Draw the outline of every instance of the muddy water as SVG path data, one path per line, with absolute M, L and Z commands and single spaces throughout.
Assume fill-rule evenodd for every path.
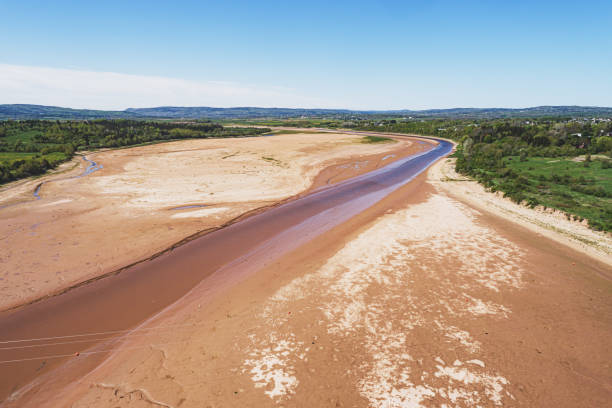
M 67 178 L 69 179 L 81 178 L 103 168 L 103 165 L 95 162 L 91 160 L 84 156 L 82 156 L 82 160 L 89 163 L 81 174 Z M 37 185 L 33 193 L 34 198 L 37 200 L 41 200 L 40 191 L 44 184 L 55 181 L 65 180 L 66 178 L 61 178 L 56 180 L 51 180 L 43 182 Z
M 80 365 L 81 374 L 92 368 L 104 357 L 104 353 L 87 354 L 87 350 L 100 343 L 101 336 L 71 338 L 66 341 L 59 339 L 22 342 L 10 342 L 16 340 L 77 335 L 129 329 L 173 303 L 201 281 L 212 274 L 223 279 L 236 279 L 232 274 L 232 265 L 248 263 L 252 271 L 359 213 L 409 181 L 438 159 L 451 151 L 452 144 L 442 141 L 438 145 L 418 154 L 394 162 L 382 168 L 335 185 L 317 190 L 306 196 L 283 204 L 201 237 L 153 259 L 138 264 L 115 275 L 86 284 L 62 294 L 0 315 L 0 400 L 13 405 L 22 405 L 15 398 L 19 398 L 24 390 L 27 397 L 45 387 L 49 379 L 58 380 L 56 368 L 63 364 Z
M 79 175 L 72 177 L 74 178 L 78 178 L 86 176 L 94 172 L 103 168 L 103 165 L 97 163 L 92 160 L 91 160 L 84 156 L 81 156 L 83 160 L 89 163 L 84 172 Z
M 37 200 L 41 199 L 39 193 L 44 183 L 45 182 L 38 184 L 35 189 L 33 193 L 34 198 Z
M 189 204 L 191 205 L 186 205 L 169 208 L 169 210 L 174 211 L 184 210 L 189 209 L 200 208 L 207 207 L 207 205 L 203 204 Z

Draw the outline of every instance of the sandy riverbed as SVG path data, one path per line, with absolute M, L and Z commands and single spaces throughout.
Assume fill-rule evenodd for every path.
M 73 407 L 112 406 L 215 407 L 316 406 L 357 407 L 501 406 L 548 407 L 605 406 L 612 396 L 609 339 L 612 334 L 611 282 L 602 276 L 607 266 L 507 220 L 475 208 L 449 194 L 457 184 L 442 185 L 435 171 L 420 177 L 365 212 L 285 256 L 210 300 L 198 286 L 172 308 L 132 333 L 100 367 L 53 400 L 53 404 L 71 403 Z
M 28 302 L 146 258 L 197 232 L 217 227 L 242 214 L 277 202 L 323 184 L 336 182 L 390 162 L 414 148 L 409 141 L 364 145 L 356 135 L 306 133 L 254 138 L 181 141 L 134 148 L 99 152 L 87 156 L 103 165 L 103 169 L 81 178 L 70 178 L 83 172 L 86 163 L 80 159 L 63 165 L 58 173 L 39 179 L 16 183 L 0 190 L 0 205 L 22 203 L 0 209 L 0 244 L 3 249 L 0 259 L 0 310 Z M 41 200 L 34 200 L 32 193 L 38 184 L 47 180 L 40 192 Z M 315 181 L 316 176 L 327 167 L 325 172 Z
M 316 406 L 361 407 L 497 406 L 546 407 L 606 406 L 612 395 L 612 367 L 608 348 L 612 330 L 612 283 L 606 278 L 609 264 L 560 243 L 508 219 L 508 213 L 478 206 L 463 189 L 469 184 L 449 181 L 442 163 L 364 212 L 266 266 L 248 278 L 211 296 L 200 284 L 184 298 L 125 338 L 100 367 L 60 393 L 50 389 L 37 395 L 52 406 L 98 407 L 217 407 Z M 483 191 L 478 201 L 494 199 Z

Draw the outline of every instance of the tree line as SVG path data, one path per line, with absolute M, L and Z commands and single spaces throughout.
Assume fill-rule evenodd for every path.
M 239 137 L 259 135 L 269 132 L 267 128 L 249 128 L 225 127 L 217 123 L 206 121 L 176 122 L 164 121 L 114 120 L 102 119 L 87 121 L 56 121 L 38 120 L 0 121 L 0 184 L 29 176 L 41 174 L 72 157 L 76 151 L 130 146 L 160 141 L 202 138 Z
M 532 206 L 549 206 L 562 210 L 570 217 L 586 218 L 594 229 L 612 230 L 612 192 L 605 180 L 612 179 L 612 121 L 608 119 L 539 118 L 535 119 L 452 120 L 412 120 L 390 119 L 374 121 L 352 121 L 342 126 L 365 130 L 418 134 L 448 138 L 458 142 L 456 168 L 458 172 L 473 177 L 493 191 L 500 191 L 515 202 L 522 202 Z M 564 166 L 553 164 L 561 158 Z M 588 178 L 578 173 L 589 173 Z M 581 161 L 570 160 L 579 156 Z

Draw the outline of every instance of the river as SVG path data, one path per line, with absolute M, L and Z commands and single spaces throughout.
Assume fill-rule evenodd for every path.
M 433 163 L 451 152 L 453 144 L 439 139 L 438 144 L 420 153 L 396 161 L 384 167 L 343 182 L 316 190 L 305 196 L 279 205 L 196 239 L 154 258 L 126 268 L 117 274 L 93 281 L 52 297 L 0 314 L 0 400 L 8 402 L 26 390 L 34 391 L 48 380 L 57 380 L 57 369 L 66 364 L 80 364 L 82 373 L 94 367 L 107 354 L 92 352 L 101 347 L 101 340 L 108 341 L 108 336 L 89 336 L 88 333 L 115 332 L 119 334 L 136 326 L 175 302 L 204 280 L 210 280 L 212 286 L 242 279 L 245 274 L 253 273 L 275 258 L 297 248 L 317 236 L 344 222 L 378 202 L 425 170 Z M 233 268 L 245 264 L 249 268 Z M 239 269 L 239 274 L 232 272 Z

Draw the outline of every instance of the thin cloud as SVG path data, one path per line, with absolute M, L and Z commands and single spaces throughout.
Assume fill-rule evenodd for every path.
M 107 109 L 121 110 L 129 107 L 178 106 L 205 106 L 226 107 L 235 106 L 290 107 L 315 107 L 323 105 L 321 100 L 298 95 L 291 89 L 279 87 L 263 87 L 220 81 L 195 81 L 173 78 L 154 76 L 134 75 L 119 73 L 0 64 L 0 103 L 12 104 L 16 103 L 50 105 L 78 108 Z

